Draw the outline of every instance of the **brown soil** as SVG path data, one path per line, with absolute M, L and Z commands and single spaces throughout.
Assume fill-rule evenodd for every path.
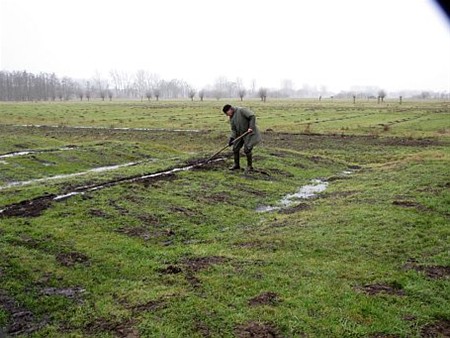
M 231 199 L 231 195 L 228 193 L 224 192 L 220 192 L 218 193 L 213 194 L 209 196 L 208 197 L 209 201 L 212 202 L 218 202 L 222 203 L 227 202 Z
M 310 205 L 309 205 L 306 203 L 301 203 L 295 206 L 283 209 L 282 208 L 279 212 L 283 214 L 291 214 L 302 211 L 310 209 Z
M 409 208 L 414 208 L 420 211 L 424 211 L 428 210 L 428 208 L 416 202 L 407 200 L 396 200 L 392 202 L 392 204 L 400 207 Z
M 432 337 L 450 337 L 450 320 L 446 319 L 444 319 L 425 326 L 421 329 L 421 337 L 431 338 Z
M 194 326 L 196 331 L 201 335 L 199 336 L 206 338 L 215 336 L 213 334 L 209 328 L 204 322 L 200 321 L 196 321 Z
M 85 255 L 81 253 L 77 252 L 69 252 L 67 253 L 59 253 L 56 257 L 57 261 L 62 265 L 64 266 L 71 267 L 75 265 L 76 264 L 82 264 L 87 266 L 91 264 L 90 263 L 89 258 Z
M 414 261 L 410 261 L 403 266 L 404 269 L 409 270 L 414 270 L 419 272 L 423 272 L 428 278 L 435 279 L 448 279 L 450 275 L 450 266 L 443 266 L 435 265 L 429 266 L 419 265 L 415 262 Z
M 376 295 L 382 293 L 391 295 L 404 296 L 405 294 L 403 290 L 397 286 L 396 285 L 378 284 L 367 284 L 367 285 L 357 288 L 360 290 L 364 292 L 369 295 Z
M 182 259 L 182 264 L 189 270 L 193 272 L 198 272 L 202 270 L 206 269 L 213 265 L 225 263 L 225 262 L 229 261 L 229 259 L 225 257 L 219 256 L 209 256 L 205 257 L 201 257 L 187 258 L 183 260 Z
M 102 332 L 108 332 L 112 333 L 115 337 L 132 338 L 139 338 L 140 336 L 139 331 L 133 327 L 135 323 L 133 320 L 128 321 L 119 323 L 115 322 L 109 321 L 103 318 L 99 318 L 92 322 L 87 324 L 84 328 L 85 332 L 90 335 L 97 335 Z
M 186 280 L 192 287 L 197 288 L 201 286 L 201 280 L 195 276 L 195 273 L 208 268 L 213 265 L 220 264 L 229 261 L 229 259 L 225 257 L 217 256 L 208 256 L 204 257 L 186 258 L 180 261 L 182 267 L 175 265 L 169 265 L 165 268 L 159 269 L 158 272 L 162 274 L 166 274 L 169 275 L 174 274 L 183 273 Z
M 93 209 L 89 210 L 89 215 L 91 216 L 103 218 L 108 218 L 110 217 L 107 213 L 102 210 L 98 209 Z
M 11 204 L 5 207 L 4 208 L 4 212 L 0 213 L 0 217 L 12 217 L 16 216 L 25 217 L 36 217 L 40 216 L 43 212 L 51 206 L 53 199 L 57 195 L 46 195 L 32 199 L 20 202 Z
M 194 211 L 190 210 L 190 209 L 178 206 L 172 206 L 169 208 L 171 212 L 177 213 L 190 217 L 196 216 L 198 214 Z
M 157 271 L 163 274 L 177 274 L 183 272 L 183 270 L 179 267 L 174 265 L 170 265 L 163 269 L 160 269 Z
M 275 305 L 280 302 L 280 299 L 277 293 L 273 292 L 265 292 L 249 300 L 249 302 L 248 302 L 250 306 L 267 305 Z
M 119 233 L 121 233 L 131 237 L 140 238 L 146 241 L 152 239 L 165 239 L 171 237 L 175 235 L 174 231 L 170 229 L 163 230 L 155 229 L 150 229 L 144 226 L 128 226 L 130 227 L 125 226 L 115 230 Z
M 146 213 L 142 213 L 136 217 L 146 225 L 155 226 L 156 226 L 160 225 L 160 221 L 159 218 L 153 215 Z
M 161 299 L 157 299 L 159 300 L 153 300 L 143 304 L 136 305 L 131 307 L 132 312 L 135 314 L 143 312 L 153 312 L 167 307 L 167 305 L 165 301 Z
M 32 312 L 18 304 L 12 297 L 8 296 L 5 291 L 0 289 L 0 306 L 10 317 L 7 325 L 5 333 L 11 336 L 27 336 L 36 331 L 40 329 L 47 324 L 47 320 L 37 321 Z
M 269 323 L 260 323 L 251 321 L 237 326 L 236 326 L 234 330 L 235 337 L 242 338 L 271 338 L 282 337 L 278 329 L 273 325 Z

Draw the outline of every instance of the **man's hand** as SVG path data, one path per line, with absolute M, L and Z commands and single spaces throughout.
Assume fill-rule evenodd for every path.
M 234 141 L 234 138 L 230 137 L 228 142 L 228 146 L 232 146 Z
M 253 129 L 249 128 L 247 131 L 247 133 L 252 133 L 253 131 Z

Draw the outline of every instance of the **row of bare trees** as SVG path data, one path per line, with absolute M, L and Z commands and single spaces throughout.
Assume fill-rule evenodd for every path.
M 157 75 L 151 74 L 141 70 L 132 75 L 124 72 L 111 71 L 109 78 L 103 77 L 98 73 L 88 80 L 77 80 L 67 77 L 60 78 L 54 74 L 45 73 L 35 74 L 25 71 L 0 71 L 0 101 L 28 101 L 69 100 L 73 99 L 86 100 L 93 98 L 107 99 L 112 100 L 113 97 L 118 98 L 149 100 L 153 98 L 157 100 L 160 98 L 172 99 L 189 97 L 193 99 L 196 93 L 195 89 L 186 82 L 182 80 L 174 79 L 167 81 L 159 78 Z
M 94 98 L 105 100 L 112 100 L 112 98 L 150 100 L 187 98 L 193 100 L 196 96 L 202 101 L 206 98 L 218 99 L 225 98 L 238 98 L 242 101 L 244 97 L 259 98 L 264 103 L 269 95 L 274 98 L 292 97 L 296 98 L 329 97 L 339 99 L 366 99 L 375 98 L 382 102 L 387 95 L 385 91 L 374 88 L 360 88 L 350 91 L 343 91 L 333 95 L 323 85 L 319 88 L 305 84 L 301 89 L 295 89 L 292 80 L 282 80 L 280 89 L 269 89 L 265 87 L 256 88 L 256 80 L 252 81 L 248 89 L 243 85 L 243 81 L 239 78 L 231 82 L 224 76 L 216 78 L 212 85 L 207 85 L 198 91 L 186 81 L 177 79 L 166 80 L 162 79 L 156 74 L 141 70 L 134 73 L 112 70 L 106 77 L 97 72 L 91 79 L 73 79 L 69 77 L 59 77 L 52 73 L 43 73 L 35 74 L 25 71 L 0 71 L 0 101 L 27 101 L 70 100 L 75 99 L 88 101 Z M 399 96 L 426 99 L 449 99 L 449 93 L 422 92 L 398 93 Z M 392 97 L 398 96 L 391 92 Z
M 75 99 L 88 101 L 93 98 L 98 98 L 102 100 L 111 100 L 115 98 L 149 100 L 153 99 L 158 100 L 162 98 L 167 99 L 188 98 L 192 100 L 197 96 L 201 101 L 205 98 L 214 98 L 218 100 L 225 97 L 239 97 L 242 101 L 246 96 L 259 97 L 265 101 L 269 91 L 265 88 L 260 88 L 258 92 L 254 87 L 249 90 L 245 89 L 240 79 L 231 82 L 224 77 L 218 77 L 213 85 L 209 85 L 198 91 L 185 81 L 176 79 L 168 80 L 162 79 L 156 74 L 140 70 L 133 74 L 112 70 L 107 78 L 98 73 L 88 80 L 77 80 L 67 77 L 60 78 L 53 73 L 45 73 L 35 74 L 25 71 L 0 71 L 0 101 L 29 101 L 68 100 Z
M 69 99 L 73 97 L 75 92 L 77 91 L 78 85 L 75 81 L 67 77 L 59 78 L 54 74 L 43 73 L 35 74 L 24 71 L 16 71 L 12 72 L 0 71 L 0 100 L 5 101 L 21 101 L 44 100 Z

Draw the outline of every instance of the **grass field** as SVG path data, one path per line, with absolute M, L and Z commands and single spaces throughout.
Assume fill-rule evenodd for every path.
M 224 151 L 215 163 L 202 162 L 226 144 L 230 127 L 220 109 L 226 101 L 212 101 L 0 103 L 0 336 L 35 337 L 450 337 L 450 102 L 367 102 L 282 100 L 265 102 L 245 101 L 241 104 L 255 111 L 264 141 L 254 149 L 255 172 L 230 172 L 230 151 Z M 282 205 L 283 198 L 320 183 L 324 190 L 309 198 L 291 199 L 289 205 Z

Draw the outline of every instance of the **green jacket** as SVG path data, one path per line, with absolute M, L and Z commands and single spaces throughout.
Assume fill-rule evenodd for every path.
M 261 141 L 261 135 L 256 125 L 256 117 L 254 113 L 250 110 L 246 108 L 238 107 L 233 107 L 234 113 L 230 119 L 231 131 L 232 129 L 231 136 L 232 138 L 236 138 L 245 133 L 250 127 L 253 131 L 251 134 L 244 136 L 244 143 L 246 147 L 251 148 L 257 144 Z

